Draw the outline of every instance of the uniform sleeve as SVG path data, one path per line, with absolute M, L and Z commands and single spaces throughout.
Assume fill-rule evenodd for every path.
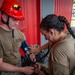
M 55 65 L 55 68 L 54 75 L 69 75 L 69 68 L 59 63 L 55 63 L 54 67 Z
M 22 41 L 23 43 L 26 39 L 25 35 L 22 33 L 21 39 L 22 37 Z
M 54 75 L 73 75 L 71 73 L 75 71 L 75 50 L 73 49 L 75 49 L 73 41 L 69 41 L 65 42 L 61 44 L 58 45 L 58 47 L 56 47 L 56 50 L 54 54 L 55 62 L 55 68 Z
M 1 41 L 0 42 L 0 58 L 4 57 L 3 56 L 3 53 Z
M 66 46 L 66 47 L 63 45 L 59 46 L 58 45 L 58 49 L 57 47 L 56 50 L 54 54 L 54 75 L 69 75 L 69 71 L 70 73 L 69 68 L 69 62 L 70 64 L 69 59 L 69 55 L 68 57 L 67 53 L 68 55 L 71 50 Z

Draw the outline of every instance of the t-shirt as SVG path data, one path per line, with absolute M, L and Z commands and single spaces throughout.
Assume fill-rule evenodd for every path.
M 52 46 L 50 53 L 49 62 L 49 72 L 51 72 L 49 73 L 53 72 L 53 75 L 75 75 L 75 45 L 73 44 L 75 44 L 74 40 L 70 34 L 68 34 L 68 36 L 58 42 Z M 50 74 L 50 75 L 51 75 L 52 74 Z
M 7 31 L 0 27 L 0 58 L 3 58 L 3 62 L 11 64 L 17 66 L 21 66 L 21 56 L 19 50 L 20 47 L 22 42 L 26 39 L 25 38 L 22 32 L 17 29 L 14 29 L 14 32 L 10 31 Z M 20 75 L 18 73 L 16 74 L 17 73 L 4 72 L 0 75 Z M 13 36 L 14 34 L 14 38 Z

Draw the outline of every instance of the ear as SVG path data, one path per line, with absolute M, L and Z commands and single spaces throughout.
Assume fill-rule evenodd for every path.
M 6 22 L 7 20 L 7 15 L 6 14 L 2 14 L 1 16 L 4 21 Z
M 54 29 L 49 29 L 49 32 L 53 37 L 54 33 Z

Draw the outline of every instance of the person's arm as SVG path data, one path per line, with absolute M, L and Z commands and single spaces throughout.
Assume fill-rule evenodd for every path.
M 46 50 L 48 48 L 49 42 L 39 47 L 39 51 Z
M 34 72 L 34 67 L 27 67 L 29 66 L 23 67 L 19 67 L 6 63 L 2 61 L 2 58 L 0 58 L 0 71 L 4 71 L 17 72 L 22 72 L 29 75 L 30 74 Z
M 45 50 L 49 47 L 47 46 L 51 46 L 51 43 L 49 42 L 37 48 L 31 49 L 30 52 L 31 53 L 37 54 L 43 50 Z

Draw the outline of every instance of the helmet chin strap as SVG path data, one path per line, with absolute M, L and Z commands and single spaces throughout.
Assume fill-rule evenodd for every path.
M 8 16 L 6 23 L 2 18 L 1 16 L 1 22 L 7 25 L 10 30 L 11 28 L 9 26 L 9 18 L 11 17 Z M 12 36 L 14 39 L 14 28 L 12 31 Z
M 1 16 L 1 22 L 7 25 L 10 30 L 11 28 L 9 26 L 9 18 L 11 17 L 8 16 L 6 23 L 2 18 Z

